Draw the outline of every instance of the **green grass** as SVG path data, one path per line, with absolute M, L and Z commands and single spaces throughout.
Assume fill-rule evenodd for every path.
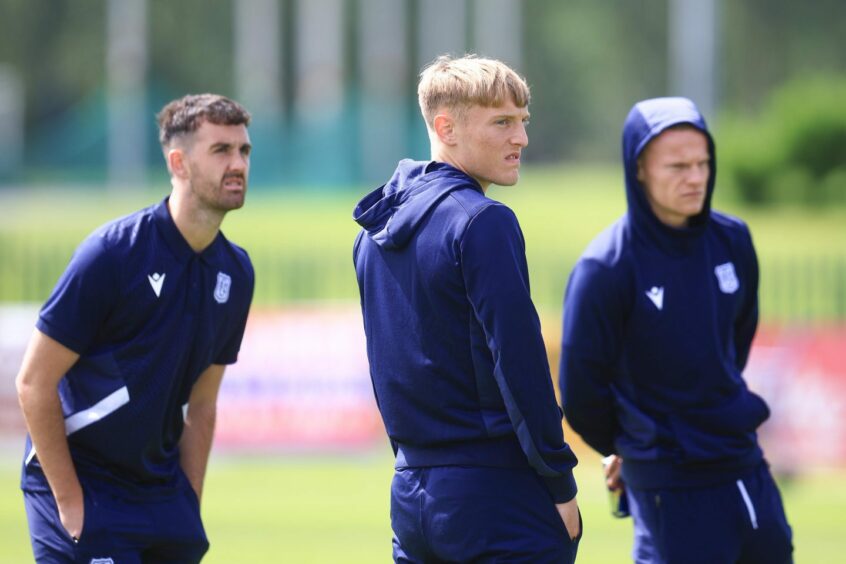
M 262 457 L 213 456 L 206 483 L 203 514 L 212 547 L 204 562 L 211 564 L 236 562 L 363 563 L 390 562 L 389 490 L 393 464 L 387 452 L 366 454 Z M 846 550 L 846 537 L 842 536 L 843 512 L 846 508 L 846 490 L 840 487 L 846 472 L 816 472 L 780 484 L 788 516 L 793 528 L 797 563 L 836 562 Z M 578 558 L 580 564 L 630 562 L 631 521 L 611 518 L 600 474 L 598 456 L 584 452 L 576 472 L 580 490 L 578 498 L 586 527 Z M 32 561 L 21 497 L 17 489 L 18 463 L 7 456 L 0 463 L 0 486 L 5 493 L 0 499 L 0 562 L 14 563 Z
M 557 166 L 527 168 L 515 187 L 492 187 L 487 195 L 513 206 L 527 236 L 535 245 L 529 244 L 530 252 L 568 256 L 579 254 L 596 233 L 626 211 L 621 171 L 614 166 Z M 228 216 L 223 227 L 231 239 L 248 248 L 272 248 L 290 251 L 312 251 L 316 248 L 329 252 L 349 254 L 352 239 L 358 230 L 351 218 L 353 206 L 371 187 L 321 192 L 288 188 L 283 190 L 257 189 L 249 195 L 244 209 Z M 92 192 L 69 188 L 0 194 L 0 203 L 6 211 L 0 230 L 1 234 L 18 234 L 34 241 L 62 241 L 73 243 L 104 222 L 159 200 L 169 191 L 165 186 L 161 190 L 141 192 Z M 846 207 L 774 207 L 752 208 L 721 197 L 718 189 L 713 207 L 741 216 L 750 224 L 761 254 L 775 257 L 809 253 L 817 255 L 843 251 L 846 240 Z
M 256 190 L 249 196 L 245 209 L 229 214 L 223 226 L 228 237 L 250 251 L 257 273 L 256 304 L 275 304 L 301 300 L 358 300 L 351 262 L 351 246 L 358 229 L 350 217 L 355 203 L 369 188 L 362 188 L 323 193 L 312 190 Z M 846 211 L 846 207 L 804 208 L 750 208 L 720 198 L 718 190 L 715 207 L 744 218 L 751 227 L 762 267 L 762 316 L 778 320 L 826 320 L 846 317 Z M 525 235 L 534 299 L 543 308 L 560 308 L 564 286 L 572 265 L 592 238 L 626 211 L 621 171 L 614 166 L 529 168 L 517 187 L 493 187 L 488 194 L 510 205 L 518 215 Z M 7 211 L 0 226 L 0 301 L 43 301 L 65 266 L 75 245 L 96 226 L 162 198 L 165 192 L 127 193 L 98 193 L 69 190 L 0 194 L 0 206 Z
M 213 548 L 205 562 L 390 562 L 388 503 L 391 462 L 386 454 L 341 456 L 214 457 L 209 472 L 203 511 Z M 260 305 L 299 298 L 357 299 L 351 264 L 351 244 L 357 228 L 350 218 L 354 204 L 367 188 L 326 194 L 256 191 L 250 195 L 246 208 L 227 217 L 223 228 L 229 237 L 251 251 L 258 272 L 257 301 Z M 526 237 L 534 296 L 551 314 L 545 329 L 555 328 L 560 318 L 560 299 L 570 266 L 593 236 L 625 211 L 625 199 L 617 167 L 528 169 L 517 187 L 492 189 L 488 194 L 515 209 Z M 77 243 L 96 226 L 160 199 L 165 193 L 109 194 L 65 190 L 10 194 L 0 192 L 0 205 L 5 212 L 0 228 L 0 300 L 43 300 Z M 750 224 L 765 273 L 762 280 L 765 318 L 776 300 L 767 298 L 770 275 L 766 265 L 799 256 L 805 261 L 846 254 L 846 208 L 804 209 L 749 209 L 718 197 L 715 207 L 739 215 Z M 783 485 L 783 492 L 797 547 L 797 562 L 833 562 L 846 551 L 842 528 L 846 491 L 840 486 L 846 471 L 810 474 Z M 578 558 L 580 563 L 630 562 L 631 521 L 610 518 L 595 455 L 585 454 L 577 472 L 586 530 Z M 31 562 L 25 519 L 18 489 L 18 460 L 6 455 L 0 459 L 0 563 Z M 20 287 L 19 270 L 28 268 L 46 280 L 45 287 Z M 835 295 L 837 281 L 823 277 L 818 296 Z M 833 310 L 831 302 L 822 296 L 814 307 L 822 315 Z M 801 285 L 792 291 L 808 293 Z

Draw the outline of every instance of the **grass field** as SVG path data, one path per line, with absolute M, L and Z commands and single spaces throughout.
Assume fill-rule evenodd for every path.
M 204 562 L 227 564 L 239 562 L 371 564 L 391 561 L 388 505 L 392 460 L 383 452 L 369 454 L 254 457 L 216 454 L 211 461 L 202 510 L 212 547 Z M 846 510 L 846 489 L 840 487 L 846 475 L 843 471 L 811 474 L 780 483 L 789 519 L 793 527 L 798 564 L 841 562 L 846 549 L 843 514 Z M 585 452 L 577 469 L 580 505 L 586 527 L 577 562 L 604 564 L 630 561 L 631 521 L 611 518 L 601 479 L 597 456 Z M 22 503 L 17 488 L 19 462 L 6 455 L 0 465 L 0 488 L 5 493 L 0 499 L 0 561 L 4 564 L 32 561 Z
M 391 462 L 386 448 L 378 453 L 341 455 L 250 457 L 216 454 L 211 462 L 203 511 L 213 548 L 205 562 L 272 562 L 369 563 L 390 561 L 388 502 Z M 351 245 L 357 229 L 350 216 L 354 204 L 367 188 L 340 192 L 254 190 L 245 209 L 229 216 L 223 227 L 229 237 L 249 250 L 257 266 L 257 303 L 273 303 L 280 286 L 289 298 L 356 300 L 356 288 L 351 266 Z M 625 207 L 620 172 L 615 168 L 584 168 L 528 169 L 518 188 L 493 188 L 488 195 L 508 203 L 517 213 L 526 237 L 534 295 L 556 325 L 560 317 L 560 300 L 569 267 L 593 236 L 623 213 Z M 167 191 L 117 195 L 70 190 L 0 193 L 0 205 L 6 212 L 0 228 L 0 300 L 16 291 L 15 269 L 44 247 L 59 249 L 48 264 L 32 264 L 52 286 L 75 245 L 97 225 L 160 199 Z M 751 226 L 762 264 L 798 256 L 807 259 L 846 256 L 846 208 L 806 209 L 750 209 L 719 198 L 715 206 L 743 217 Z M 797 563 L 841 562 L 846 551 L 846 490 L 840 486 L 846 475 L 846 468 L 838 472 L 813 473 L 782 484 L 788 515 L 794 527 Z M 580 549 L 579 563 L 628 562 L 632 524 L 610 518 L 596 455 L 585 453 L 577 470 L 586 533 Z M 18 455 L 0 453 L 0 564 L 31 561 L 18 481 Z M 820 279 L 820 295 L 833 295 L 834 280 Z M 821 315 L 833 310 L 828 300 L 815 305 Z M 45 290 L 38 290 L 29 299 L 42 302 Z M 762 292 L 766 294 L 767 277 L 762 278 Z
M 337 191 L 256 188 L 249 196 L 245 209 L 228 215 L 223 228 L 229 238 L 248 249 L 257 271 L 256 303 L 265 304 L 314 299 L 357 300 L 357 292 L 351 266 L 351 243 L 358 230 L 350 215 L 356 202 L 368 188 Z M 559 308 L 566 280 L 573 263 L 592 238 L 624 212 L 626 204 L 617 167 L 529 168 L 516 188 L 491 188 L 489 195 L 510 205 L 517 213 L 526 238 L 534 301 L 544 307 Z M 846 298 L 837 298 L 846 278 L 846 207 L 804 208 L 748 208 L 721 198 L 718 190 L 715 207 L 743 217 L 751 226 L 762 266 L 762 316 L 783 319 L 797 316 L 788 308 L 808 301 L 800 318 L 829 319 L 846 314 Z M 43 301 L 76 245 L 93 228 L 118 215 L 124 214 L 160 199 L 166 192 L 164 186 L 159 192 L 106 194 L 68 190 L 34 191 L 0 195 L 0 205 L 8 212 L 0 226 L 0 260 L 9 267 L 0 272 L 0 299 Z M 17 274 L 24 268 L 41 281 L 36 288 Z
M 530 252 L 578 255 L 597 232 L 621 215 L 626 210 L 621 170 L 614 166 L 557 166 L 553 167 L 527 167 L 515 187 L 492 187 L 487 194 L 514 207 L 529 241 Z M 351 218 L 354 205 L 372 186 L 345 190 L 290 187 L 278 190 L 257 186 L 248 196 L 245 208 L 228 216 L 224 225 L 228 236 L 247 248 L 260 247 L 301 250 L 320 248 L 327 251 L 349 253 L 352 239 L 358 230 Z M 169 192 L 169 187 L 164 186 L 140 193 L 89 191 L 67 188 L 0 194 L 0 201 L 9 212 L 0 226 L 0 233 L 16 233 L 39 239 L 70 237 L 73 242 L 105 221 L 157 201 Z M 842 251 L 846 242 L 846 208 L 834 206 L 803 208 L 785 206 L 750 208 L 721 195 L 718 186 L 713 207 L 742 216 L 751 226 L 759 249 L 771 256 Z

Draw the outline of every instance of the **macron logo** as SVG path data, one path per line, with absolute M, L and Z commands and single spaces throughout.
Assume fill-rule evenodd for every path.
M 650 290 L 645 292 L 646 296 L 651 300 L 658 310 L 662 310 L 663 306 L 663 301 L 664 287 L 657 287 L 653 286 Z
M 164 273 L 159 274 L 157 273 L 152 273 L 154 274 L 148 275 L 148 279 L 152 288 L 155 293 L 157 297 L 159 297 L 162 289 L 163 284 L 166 274 Z

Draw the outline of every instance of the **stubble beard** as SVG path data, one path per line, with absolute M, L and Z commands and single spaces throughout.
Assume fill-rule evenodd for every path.
M 192 184 L 190 188 L 196 199 L 200 203 L 202 208 L 222 216 L 228 212 L 243 207 L 245 200 L 245 195 L 247 186 L 245 181 L 243 191 L 239 194 L 229 194 L 224 185 L 226 180 L 223 177 L 219 182 L 215 183 L 211 181 L 204 180 L 200 185 Z

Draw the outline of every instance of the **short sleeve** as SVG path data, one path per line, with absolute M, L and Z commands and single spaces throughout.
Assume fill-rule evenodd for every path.
M 69 264 L 40 312 L 36 326 L 41 332 L 81 355 L 94 343 L 104 322 L 113 308 L 119 296 L 119 263 L 114 254 L 108 251 L 101 236 L 94 234 L 81 243 L 72 257 Z
M 239 313 L 233 324 L 229 337 L 223 347 L 214 360 L 214 364 L 225 365 L 234 364 L 237 360 L 245 330 L 250 307 L 254 291 L 255 279 L 254 271 L 251 264 L 247 258 L 246 268 L 248 275 L 248 282 L 249 288 L 243 292 L 241 300 L 239 304 Z

